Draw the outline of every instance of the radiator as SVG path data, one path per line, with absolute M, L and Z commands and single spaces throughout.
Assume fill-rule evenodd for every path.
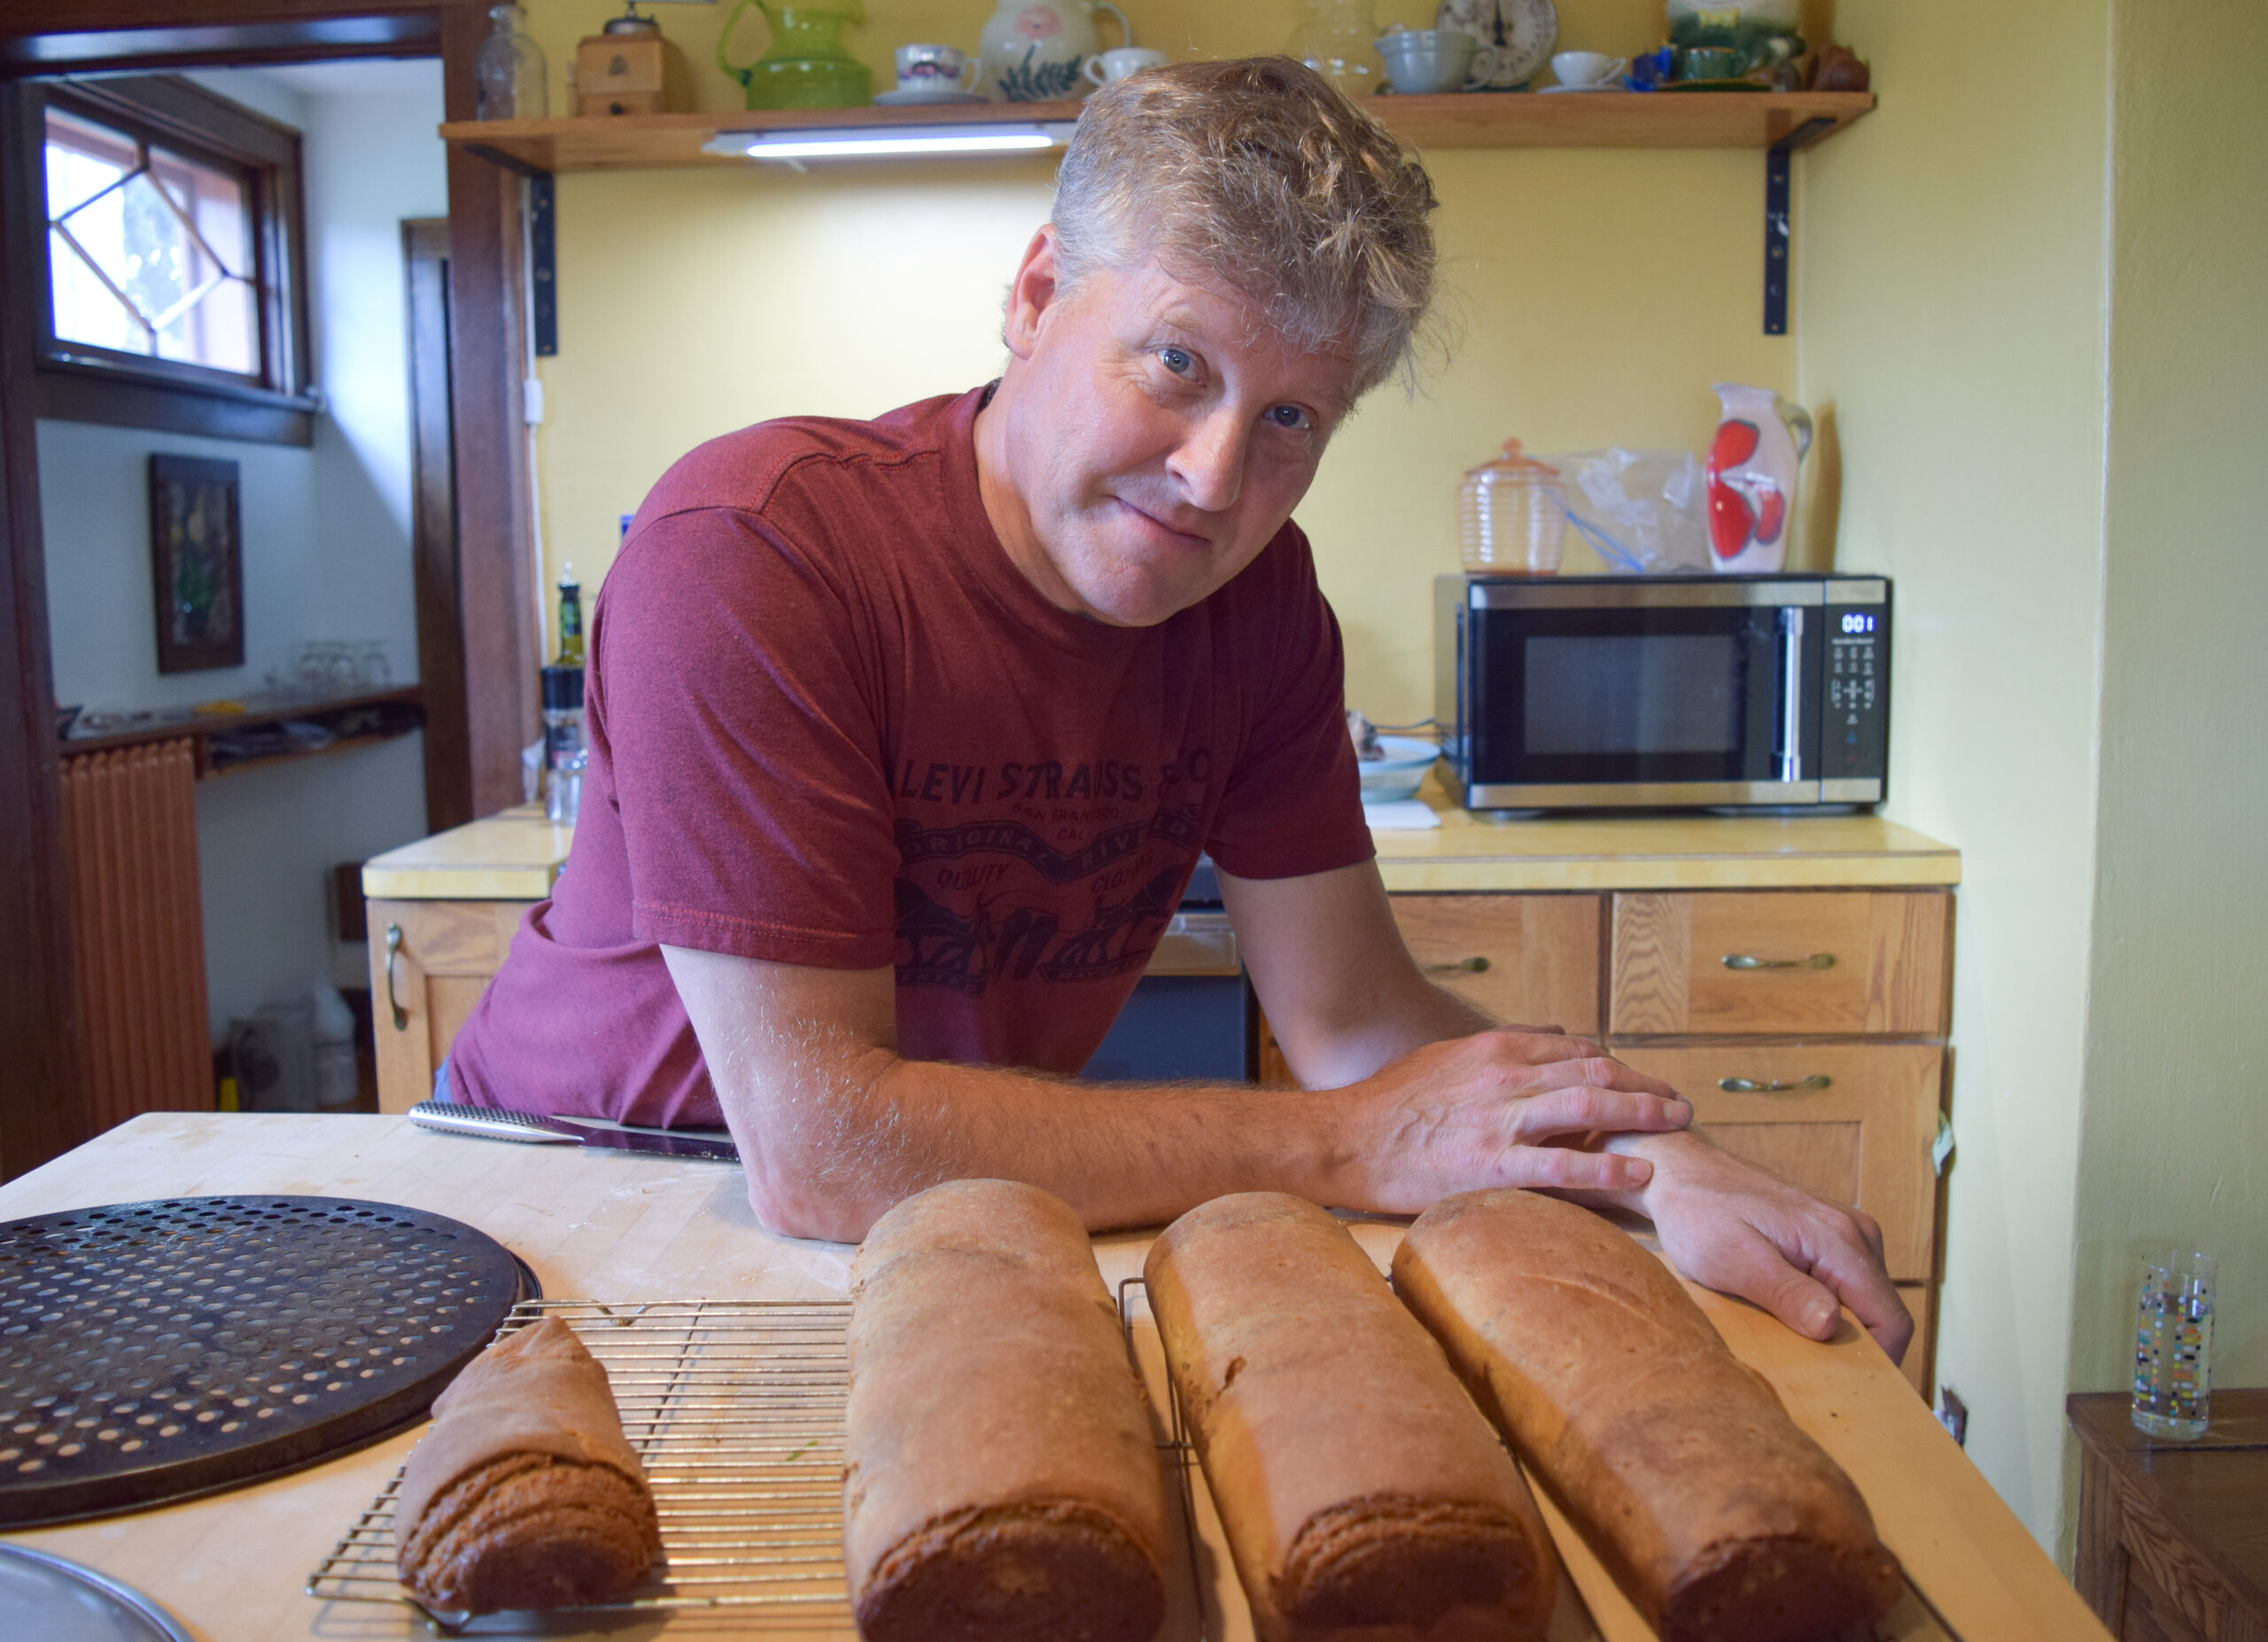
M 83 1051 L 97 1132 L 148 1111 L 212 1109 L 213 1086 L 196 833 L 192 743 L 185 739 L 66 757 L 61 760 L 65 824 L 69 844 L 75 972 Z

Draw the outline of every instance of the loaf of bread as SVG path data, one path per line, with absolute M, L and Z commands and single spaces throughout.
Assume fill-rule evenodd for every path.
M 1832 1459 L 1793 1423 L 1767 1382 L 1736 1358 L 1678 1280 L 1651 1255 L 1602 1217 L 1565 1202 L 1505 1188 L 1446 1198 L 1412 1225 L 1392 1265 L 1400 1296 L 1439 1338 L 1487 1411 L 1583 1529 L 1664 1642 L 1800 1642 L 1838 1638 L 1885 1615 L 1901 1591 L 1899 1563 L 1877 1538 L 1864 1499 Z
M 874 1224 L 853 1265 L 843 1545 L 856 1622 L 867 1642 L 1147 1642 L 1163 1621 L 1166 1507 L 1155 1435 L 1117 1318 L 1080 1220 L 1067 1205 L 1038 1188 L 1002 1180 L 967 1180 L 935 1187 L 900 1202 Z
M 1404 1309 L 1350 1233 L 1322 1209 L 1295 1196 L 1260 1192 L 1218 1198 L 1182 1217 L 1152 1246 L 1145 1274 L 1169 1365 L 1262 1642 L 1439 1642 L 1467 1638 L 1517 1642 L 1542 1637 L 1550 1616 L 1558 1566 L 1534 1500 L 1505 1449 L 1453 1373 L 1440 1347 Z
M 625 1439 L 605 1371 L 563 1322 L 551 1317 L 505 1337 L 469 1365 L 434 1403 L 435 1422 L 411 1455 L 395 1506 L 398 1577 L 414 1594 L 435 1607 L 476 1613 L 580 1605 L 612 1599 L 640 1582 L 661 1550 L 655 1502 L 637 1454 Z

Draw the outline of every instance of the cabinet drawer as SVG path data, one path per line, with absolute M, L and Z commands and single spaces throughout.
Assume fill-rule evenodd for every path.
M 495 971 L 501 968 L 527 902 L 373 900 L 367 904 L 380 1111 L 400 1112 L 431 1095 L 433 1075 Z M 401 938 L 390 953 L 389 935 L 398 930 Z
M 1942 1051 L 1933 1046 L 1761 1043 L 1670 1047 L 1618 1047 L 1618 1057 L 1675 1086 L 1694 1104 L 1696 1126 L 1713 1142 L 1830 1201 L 1859 1206 L 1881 1223 L 1888 1272 L 1899 1282 L 1927 1282 L 1933 1275 L 1938 1179 L 1930 1156 L 1941 1101 Z
M 1460 995 L 1493 1018 L 1505 1023 L 1558 1026 L 1572 1033 L 1597 1034 L 1601 902 L 1596 895 L 1495 894 L 1464 895 L 1403 894 L 1389 898 L 1404 943 L 1428 977 Z
M 1614 896 L 1609 1030 L 1617 1034 L 1827 1033 L 1941 1036 L 1946 1027 L 1948 896 L 1941 891 L 1747 893 L 1621 893 Z

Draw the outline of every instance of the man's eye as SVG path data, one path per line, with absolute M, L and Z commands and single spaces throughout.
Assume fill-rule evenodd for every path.
M 1278 405 L 1264 414 L 1274 425 L 1291 431 L 1305 431 L 1309 425 L 1309 420 L 1304 411 L 1293 405 Z
M 1157 356 L 1166 369 L 1177 375 L 1185 375 L 1193 369 L 1194 361 L 1187 351 L 1176 346 L 1167 346 L 1157 350 Z

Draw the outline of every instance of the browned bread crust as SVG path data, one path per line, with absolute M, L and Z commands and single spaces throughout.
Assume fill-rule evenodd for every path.
M 1406 1303 L 1441 1340 L 1482 1405 L 1581 1523 L 1665 1642 L 1801 1642 L 1839 1637 L 1884 1615 L 1900 1593 L 1899 1565 L 1877 1537 L 1862 1497 L 1834 1461 L 1792 1422 L 1767 1382 L 1736 1359 L 1676 1279 L 1653 1257 L 1599 1216 L 1564 1202 L 1509 1188 L 1446 1198 L 1413 1224 L 1393 1263 L 1394 1283 Z
M 625 1438 L 606 1374 L 564 1323 L 548 1318 L 491 1347 L 465 1369 L 434 1404 L 435 1424 L 412 1453 L 396 1505 L 397 1569 L 402 1584 L 433 1607 L 478 1613 L 579 1605 L 610 1600 L 640 1581 L 661 1549 L 654 1501 L 637 1456 Z
M 1325 1211 L 1295 1196 L 1260 1192 L 1218 1198 L 1180 1218 L 1153 1244 L 1144 1270 L 1177 1390 L 1200 1452 L 1262 1642 L 1311 1642 L 1358 1636 L 1364 1642 L 1438 1642 L 1471 1636 L 1518 1642 L 1543 1636 L 1555 1593 L 1557 1563 L 1533 1498 L 1501 1443 L 1453 1374 L 1439 1346 L 1399 1303 L 1355 1239 Z
M 1048 1193 L 1011 1181 L 970 1180 L 937 1187 L 899 1203 L 874 1226 L 853 1265 L 843 1543 L 856 1620 L 867 1642 L 1148 1642 L 1164 1617 L 1165 1506 L 1154 1434 L 1112 1303 L 1077 1216 Z

